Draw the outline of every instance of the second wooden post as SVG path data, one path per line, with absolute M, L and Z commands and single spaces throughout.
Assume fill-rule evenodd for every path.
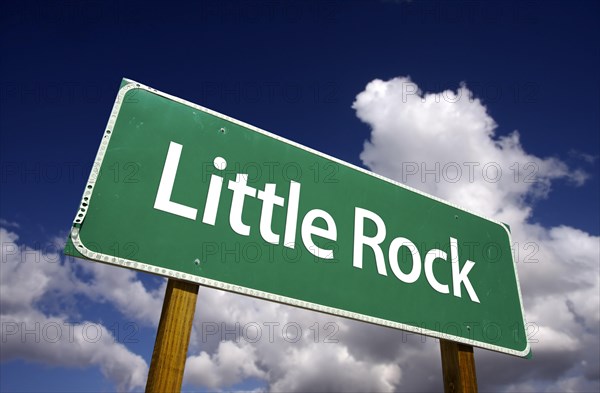
M 458 343 L 441 339 L 440 344 L 443 376 L 444 388 L 445 393 L 475 393 L 478 391 L 473 350 L 472 346 Z

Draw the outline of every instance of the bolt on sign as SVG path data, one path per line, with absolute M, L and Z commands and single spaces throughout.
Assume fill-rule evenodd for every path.
M 132 81 L 123 79 L 69 236 L 66 254 L 300 307 L 525 357 L 530 353 L 516 269 L 511 252 L 511 237 L 507 226 L 240 121 Z

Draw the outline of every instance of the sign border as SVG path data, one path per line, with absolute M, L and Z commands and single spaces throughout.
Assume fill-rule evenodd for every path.
M 432 337 L 456 342 L 521 357 L 529 357 L 531 349 L 526 330 L 524 332 L 527 345 L 523 351 L 519 351 L 419 327 L 317 304 L 206 278 L 204 277 L 147 264 L 89 250 L 82 242 L 79 236 L 79 230 L 85 218 L 88 206 L 91 202 L 93 191 L 118 115 L 126 93 L 135 89 L 143 90 L 231 122 L 255 132 L 259 133 L 348 167 L 449 206 L 471 214 L 501 226 L 507 233 L 510 244 L 512 244 L 511 234 L 506 225 L 502 223 L 390 179 L 305 146 L 228 116 L 152 88 L 124 77 L 122 86 L 118 92 L 89 177 L 76 215 L 70 233 L 70 238 L 75 247 L 75 251 L 87 259 L 108 264 L 160 275 L 170 278 L 187 281 L 201 285 L 306 309 L 378 325 L 407 331 Z M 523 327 L 527 326 L 525 317 L 519 280 L 515 262 L 511 254 L 517 286 L 520 307 L 523 318 Z

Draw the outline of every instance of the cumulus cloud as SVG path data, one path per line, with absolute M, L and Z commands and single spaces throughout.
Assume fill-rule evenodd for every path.
M 358 117 L 371 127 L 371 139 L 365 143 L 361 158 L 364 164 L 375 172 L 474 210 L 480 213 L 510 222 L 522 221 L 530 216 L 531 208 L 528 202 L 533 198 L 542 198 L 548 195 L 553 180 L 564 179 L 578 185 L 583 184 L 587 175 L 579 170 L 570 170 L 564 162 L 552 157 L 541 158 L 526 152 L 520 142 L 520 134 L 516 130 L 508 135 L 496 136 L 496 123 L 480 100 L 463 84 L 455 91 L 448 90 L 438 93 L 424 93 L 408 78 L 396 78 L 389 81 L 374 80 L 357 96 L 353 106 Z
M 0 318 L 2 326 L 2 350 L 0 356 L 2 362 L 17 358 L 53 366 L 80 368 L 95 366 L 99 367 L 104 376 L 115 383 L 117 390 L 121 391 L 130 390 L 144 386 L 147 375 L 147 364 L 142 357 L 131 352 L 123 345 L 117 342 L 110 331 L 103 325 L 87 321 L 76 323 L 71 323 L 63 316 L 50 317 L 34 310 L 28 310 L 17 313 L 1 314 Z
M 493 218 L 510 224 L 527 317 L 530 322 L 529 335 L 533 342 L 534 360 L 525 363 L 480 350 L 482 361 L 478 365 L 482 373 L 479 383 L 498 389 L 524 389 L 526 385 L 535 390 L 561 390 L 571 387 L 583 389 L 592 387 L 598 390 L 599 310 L 599 237 L 565 225 L 549 228 L 532 223 L 533 200 L 548 197 L 553 182 L 561 179 L 575 185 L 583 185 L 588 175 L 580 170 L 573 170 L 560 160 L 551 157 L 541 158 L 526 152 L 516 131 L 506 135 L 496 135 L 496 124 L 483 104 L 463 85 L 454 91 L 449 90 L 438 93 L 425 93 L 408 78 L 395 78 L 388 81 L 374 80 L 357 96 L 353 106 L 359 118 L 371 127 L 370 140 L 365 143 L 361 158 L 366 166 L 378 173 Z M 505 364 L 507 372 L 497 373 L 497 361 Z M 515 381 L 525 383 L 515 388 Z
M 167 281 L 165 278 L 159 287 L 150 291 L 139 279 L 135 271 L 96 263 L 81 264 L 81 268 L 92 277 L 90 281 L 85 283 L 84 291 L 87 296 L 96 300 L 110 303 L 123 314 L 149 325 L 158 325 Z M 107 288 L 112 289 L 107 292 Z
M 219 344 L 217 351 L 211 356 L 203 351 L 197 356 L 192 356 L 187 359 L 185 381 L 197 385 L 205 386 L 212 389 L 217 388 L 224 388 L 232 386 L 240 382 L 245 378 L 252 377 L 265 379 L 266 372 L 258 368 L 255 348 L 243 342 L 223 341 Z
M 399 344 L 401 340 L 401 332 L 377 327 L 275 303 L 271 303 L 239 295 L 201 287 L 190 348 L 190 355 L 187 360 L 184 382 L 190 386 L 197 386 L 212 389 L 226 389 L 247 378 L 262 380 L 268 391 L 369 391 L 392 392 L 402 377 L 400 368 L 389 361 L 397 358 L 395 353 L 385 358 L 369 350 L 369 340 L 379 341 L 387 347 L 398 347 L 381 342 L 387 338 Z
M 271 387 L 272 391 L 281 392 L 297 391 L 304 392 L 339 391 L 358 392 L 374 391 L 379 392 L 393 392 L 395 385 L 401 380 L 401 371 L 397 364 L 375 363 L 358 360 L 350 354 L 347 347 L 339 345 L 333 346 L 320 345 L 316 343 L 300 348 L 293 348 L 283 360 L 282 367 L 287 371 L 282 377 L 274 382 Z
M 96 366 L 110 380 L 114 382 L 119 392 L 145 386 L 148 367 L 146 361 L 140 356 L 133 353 L 115 339 L 110 331 L 104 325 L 90 321 L 72 322 L 80 317 L 64 304 L 76 295 L 95 296 L 92 285 L 92 291 L 87 290 L 88 286 L 76 273 L 75 267 L 58 253 L 58 249 L 38 250 L 19 243 L 17 234 L 0 227 L 1 260 L 0 267 L 0 318 L 2 329 L 2 350 L 0 354 L 0 361 L 4 362 L 13 359 L 22 359 L 49 365 L 78 368 Z M 98 265 L 98 269 L 93 267 L 91 278 L 94 283 L 105 288 L 116 280 L 105 278 L 113 274 L 105 272 L 111 267 Z M 141 284 L 126 273 L 124 277 L 134 293 L 140 290 L 135 288 Z M 149 298 L 145 304 L 151 303 L 152 295 L 136 293 L 142 299 Z M 142 319 L 146 317 L 138 312 Z

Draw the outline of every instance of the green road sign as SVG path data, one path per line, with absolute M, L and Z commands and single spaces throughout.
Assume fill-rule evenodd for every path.
M 517 276 L 511 252 L 511 236 L 506 226 L 385 178 L 234 119 L 126 79 L 120 88 L 71 231 L 66 253 L 76 256 L 296 306 L 490 349 L 519 356 L 528 356 L 529 350 Z

